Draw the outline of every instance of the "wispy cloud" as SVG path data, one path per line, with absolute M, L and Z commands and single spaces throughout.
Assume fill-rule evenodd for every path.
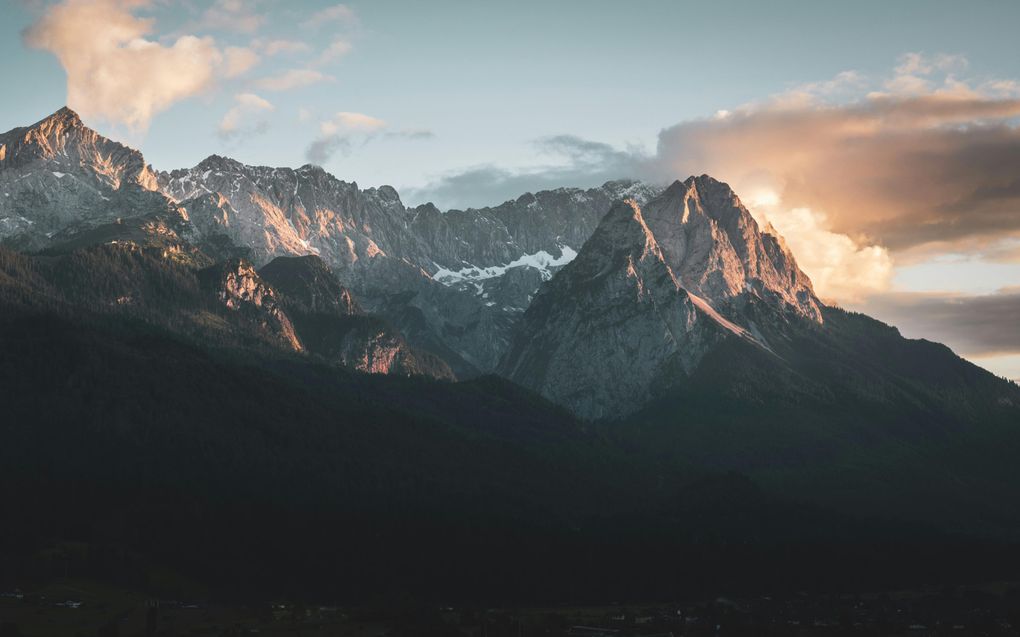
M 355 143 L 367 143 L 376 138 L 420 140 L 434 137 L 431 131 L 420 129 L 400 129 L 392 130 L 384 120 L 356 112 L 338 112 L 328 119 L 320 122 L 318 136 L 309 146 L 306 152 L 308 162 L 322 165 L 338 152 L 345 154 L 349 153 Z
M 386 127 L 386 122 L 377 118 L 357 112 L 338 112 L 329 119 L 321 122 L 319 128 L 319 135 L 306 151 L 308 162 L 322 165 L 336 152 L 349 152 L 353 140 L 359 138 L 364 140 L 380 131 Z
M 260 117 L 275 110 L 275 106 L 267 100 L 255 94 L 249 93 L 243 93 L 235 96 L 235 105 L 225 113 L 218 126 L 218 135 L 225 139 L 231 139 L 241 136 L 265 132 L 268 128 L 268 121 Z
M 275 75 L 265 77 L 256 81 L 255 85 L 259 88 L 270 91 L 286 91 L 319 83 L 333 81 L 333 77 L 316 70 L 308 69 L 291 69 Z
M 541 163 L 523 168 L 512 169 L 490 164 L 476 166 L 442 175 L 424 187 L 408 189 L 404 194 L 408 201 L 422 202 L 431 201 L 444 208 L 466 208 L 498 204 L 527 192 L 566 186 L 590 187 L 614 179 L 639 177 L 649 172 L 646 165 L 651 159 L 643 150 L 637 148 L 619 149 L 607 144 L 570 135 L 556 135 L 533 141 L 535 152 L 546 160 Z
M 357 26 L 359 22 L 357 15 L 352 8 L 344 4 L 336 4 L 316 12 L 301 24 L 306 28 L 313 28 L 323 26 L 327 26 L 333 23 L 340 23 L 350 27 Z
M 360 113 L 352 112 L 338 112 L 331 119 L 324 121 L 320 124 L 320 132 L 324 135 L 332 135 L 344 132 L 354 132 L 365 133 L 378 131 L 386 126 L 386 123 L 380 119 Z
M 324 65 L 334 62 L 347 55 L 353 48 L 351 43 L 343 39 L 335 39 L 330 44 L 320 55 L 318 59 L 318 65 Z
M 283 54 L 302 54 L 311 52 L 311 48 L 307 43 L 294 40 L 280 39 L 276 39 L 263 43 L 262 48 L 266 56 L 275 56 Z
M 224 51 L 225 65 L 224 75 L 229 78 L 237 77 L 246 73 L 257 65 L 260 61 L 260 57 L 254 50 L 244 47 L 227 47 Z
M 198 24 L 206 30 L 220 30 L 244 33 L 252 33 L 258 30 L 266 20 L 265 16 L 255 11 L 251 1 L 239 0 L 214 0 L 212 4 L 203 12 Z

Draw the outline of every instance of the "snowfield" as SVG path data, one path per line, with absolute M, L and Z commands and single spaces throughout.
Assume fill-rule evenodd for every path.
M 543 249 L 533 254 L 526 254 L 507 264 L 483 267 L 471 266 L 454 271 L 442 267 L 433 275 L 433 279 L 446 285 L 452 285 L 465 282 L 472 282 L 490 279 L 502 276 L 510 269 L 521 267 L 529 267 L 538 270 L 544 280 L 549 280 L 552 275 L 550 268 L 563 266 L 570 262 L 577 256 L 577 252 L 569 246 L 559 245 L 560 257 L 555 257 Z

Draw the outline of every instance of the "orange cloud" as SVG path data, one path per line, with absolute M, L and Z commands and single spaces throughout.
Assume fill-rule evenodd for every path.
M 67 103 L 86 117 L 94 117 L 124 125 L 134 131 L 145 131 L 153 116 L 179 101 L 207 90 L 221 77 L 233 77 L 247 71 L 258 62 L 258 55 L 249 49 L 234 46 L 221 51 L 212 38 L 182 35 L 170 44 L 163 44 L 152 38 L 154 19 L 137 17 L 134 13 L 151 5 L 147 0 L 65 0 L 49 7 L 39 20 L 24 32 L 26 45 L 54 53 L 67 73 Z
M 825 212 L 830 230 L 863 241 L 883 244 L 900 258 L 913 258 L 959 244 L 989 248 L 1006 236 L 1020 237 L 1020 132 L 1015 122 L 1020 116 L 1020 96 L 1003 96 L 1009 85 L 973 86 L 950 77 L 936 87 L 927 74 L 949 62 L 932 63 L 913 58 L 903 63 L 894 78 L 921 77 L 927 84 L 924 92 L 874 92 L 851 103 L 833 104 L 816 92 L 788 94 L 765 103 L 746 106 L 708 119 L 681 123 L 660 133 L 657 152 L 648 165 L 651 173 L 659 178 L 706 172 L 732 183 L 739 193 L 766 186 L 774 190 L 787 209 L 802 208 Z M 886 82 L 887 88 L 904 82 Z

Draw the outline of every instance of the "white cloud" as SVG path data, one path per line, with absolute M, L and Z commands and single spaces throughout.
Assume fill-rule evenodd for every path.
M 851 70 L 839 72 L 831 79 L 800 84 L 780 95 L 774 97 L 772 101 L 774 106 L 794 107 L 817 102 L 829 102 L 844 99 L 858 91 L 867 84 L 867 80 L 861 73 Z
M 259 56 L 256 52 L 249 48 L 241 47 L 228 47 L 224 50 L 225 60 L 225 75 L 229 78 L 233 78 L 242 75 L 257 65 L 260 60 Z
M 153 32 L 153 20 L 134 16 L 133 11 L 147 6 L 146 0 L 65 0 L 49 7 L 39 20 L 25 31 L 24 38 L 28 46 L 53 52 L 67 72 L 67 103 L 86 117 L 96 117 L 125 125 L 136 131 L 145 131 L 154 115 L 180 100 L 204 91 L 213 84 L 224 57 L 212 39 L 183 35 L 167 46 L 147 37 Z
M 311 47 L 307 44 L 300 41 L 281 39 L 277 39 L 266 42 L 263 49 L 266 55 L 273 56 L 283 54 L 296 54 L 307 53 L 311 51 Z
M 267 100 L 255 94 L 249 93 L 243 93 L 235 96 L 235 105 L 223 116 L 218 128 L 218 134 L 224 138 L 235 137 L 244 133 L 253 133 L 264 132 L 268 126 L 268 122 L 263 119 L 257 120 L 254 124 L 246 125 L 247 120 L 275 110 L 275 106 Z
M 253 11 L 251 3 L 244 0 L 216 0 L 203 13 L 199 23 L 203 28 L 213 30 L 222 30 L 249 33 L 257 31 L 265 21 L 265 17 Z
M 321 10 L 312 15 L 311 17 L 302 23 L 303 27 L 310 28 L 333 22 L 340 22 L 350 26 L 356 26 L 358 23 L 358 19 L 354 11 L 348 6 L 344 4 L 337 4 Z
M 342 132 L 346 133 L 357 132 L 372 132 L 383 128 L 387 125 L 383 120 L 360 113 L 352 112 L 338 112 L 329 120 L 323 121 L 320 125 L 320 132 L 324 135 L 333 135 Z
M 367 141 L 387 126 L 385 121 L 365 114 L 354 112 L 337 112 L 334 116 L 327 120 L 320 122 L 318 138 L 310 145 L 306 153 L 309 162 L 322 165 L 337 151 L 349 152 L 353 141 L 357 139 Z
M 352 46 L 348 41 L 341 39 L 335 39 L 322 53 L 318 60 L 318 64 L 327 64 L 341 58 L 351 51 Z
M 255 84 L 260 88 L 271 91 L 284 91 L 330 81 L 335 78 L 315 70 L 307 69 L 292 69 L 281 73 L 259 79 Z
M 940 54 L 933 56 L 929 56 L 916 52 L 910 52 L 901 56 L 892 76 L 884 84 L 885 89 L 895 95 L 920 95 L 934 91 L 936 86 L 931 76 L 936 73 L 942 73 L 948 75 L 946 85 L 950 86 L 956 82 L 952 73 L 966 69 L 968 62 L 963 56 L 946 54 Z

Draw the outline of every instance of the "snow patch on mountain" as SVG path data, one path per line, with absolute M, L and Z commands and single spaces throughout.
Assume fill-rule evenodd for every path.
M 550 269 L 563 266 L 570 262 L 577 256 L 577 252 L 569 246 L 559 245 L 560 256 L 556 257 L 544 250 L 531 254 L 526 254 L 504 265 L 481 267 L 472 265 L 455 271 L 445 268 L 441 268 L 432 276 L 436 281 L 448 285 L 466 282 L 475 282 L 503 276 L 509 270 L 520 267 L 529 267 L 539 271 L 543 280 L 549 280 L 553 273 Z

